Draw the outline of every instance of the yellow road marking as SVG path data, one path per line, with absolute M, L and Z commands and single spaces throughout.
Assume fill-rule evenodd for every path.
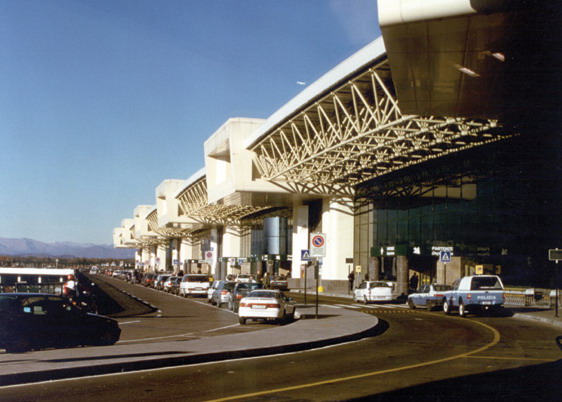
M 432 361 L 383 370 L 350 376 L 327 380 L 292 386 L 273 389 L 240 395 L 210 400 L 207 402 L 216 402 L 248 398 L 275 393 L 284 392 L 330 384 L 338 383 L 380 375 L 422 367 L 441 363 L 470 356 L 484 351 L 496 345 L 500 339 L 500 334 L 496 329 L 486 324 L 476 321 L 469 321 L 482 326 L 489 330 L 493 333 L 493 339 L 490 343 L 472 351 L 457 355 Z
M 521 357 L 508 357 L 488 356 L 466 356 L 469 358 L 479 359 L 510 360 L 516 360 L 535 361 L 554 362 L 558 360 L 556 359 L 535 358 Z

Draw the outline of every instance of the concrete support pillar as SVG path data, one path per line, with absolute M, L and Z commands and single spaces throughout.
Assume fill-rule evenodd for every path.
M 220 241 L 219 236 L 219 229 L 215 227 L 211 229 L 210 238 L 210 247 L 213 252 L 213 259 L 209 262 L 210 268 L 210 274 L 214 276 L 215 278 L 219 278 L 220 272 L 218 272 L 218 265 L 217 263 L 220 251 L 219 248 Z
M 150 269 L 150 248 L 145 246 L 141 250 L 141 260 L 143 265 L 143 269 L 146 271 L 149 271 Z
M 188 238 L 183 238 L 181 239 L 180 240 L 180 270 L 184 273 L 188 272 L 187 271 L 187 261 L 192 259 L 193 258 L 193 250 L 191 246 L 191 243 Z
M 156 254 L 156 266 L 155 271 L 166 271 L 167 267 L 167 252 L 168 244 L 166 243 L 161 243 L 157 245 Z
M 309 249 L 309 232 L 308 223 L 309 207 L 306 205 L 302 205 L 299 203 L 294 203 L 293 208 L 293 220 L 292 243 L 292 259 L 291 278 L 301 278 L 301 265 L 307 265 L 309 262 L 301 260 L 301 250 Z
M 323 260 L 322 271 L 322 279 L 329 280 L 347 280 L 348 272 L 348 266 L 345 259 L 353 258 L 353 246 L 354 218 L 353 213 L 350 207 L 351 200 L 341 200 L 325 199 L 323 203 L 322 226 L 322 230 L 326 235 L 327 244 L 326 249 L 326 256 Z
M 156 250 L 157 252 L 156 246 L 152 245 L 150 246 L 149 247 L 149 261 L 150 271 L 155 272 L 156 270 Z
M 408 295 L 409 279 L 408 275 L 409 271 L 409 261 L 407 256 L 396 256 L 396 273 L 397 283 L 396 287 L 395 292 L 397 296 L 404 295 Z
M 373 267 L 372 280 L 379 280 L 380 278 L 381 266 L 379 257 L 371 257 L 371 262 Z
M 239 226 L 227 226 L 223 232 L 222 245 L 222 256 L 235 258 L 242 257 L 242 239 L 243 229 Z M 236 274 L 239 272 L 235 272 L 234 266 L 236 263 L 229 262 L 220 264 L 227 269 L 220 273 L 220 279 L 224 278 L 229 274 Z
M 135 252 L 135 269 L 141 269 L 143 260 L 142 257 L 142 249 L 136 249 Z
M 176 273 L 179 271 L 180 262 L 179 258 L 180 240 L 181 239 L 173 239 L 171 242 L 171 248 L 172 246 L 171 255 L 171 261 L 173 272 Z

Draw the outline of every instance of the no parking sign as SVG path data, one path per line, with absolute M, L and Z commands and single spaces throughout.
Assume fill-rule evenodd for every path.
M 310 257 L 326 257 L 326 235 L 323 233 L 310 233 Z

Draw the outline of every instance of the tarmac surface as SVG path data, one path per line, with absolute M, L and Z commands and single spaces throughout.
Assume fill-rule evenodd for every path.
M 297 311 L 301 318 L 293 323 L 286 325 L 248 333 L 217 336 L 193 340 L 134 344 L 130 345 L 120 344 L 104 347 L 90 347 L 44 350 L 18 354 L 0 353 L 0 386 L 68 378 L 138 370 L 267 355 L 278 353 L 303 350 L 346 342 L 381 333 L 386 329 L 384 324 L 374 316 L 349 309 L 332 307 L 324 305 L 319 306 L 317 319 L 315 305 L 298 305 Z M 555 317 L 555 310 L 529 307 L 510 308 L 516 318 L 536 321 L 562 328 L 562 321 L 560 317 Z M 322 295 L 350 299 L 348 295 L 322 294 Z

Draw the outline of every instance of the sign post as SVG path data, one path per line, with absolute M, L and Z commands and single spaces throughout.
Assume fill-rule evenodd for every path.
M 558 277 L 558 261 L 562 259 L 562 251 L 557 248 L 555 249 L 549 249 L 549 259 L 550 261 L 554 261 L 556 262 L 555 271 L 555 317 L 558 317 L 558 306 L 559 300 Z
M 301 261 L 305 261 L 307 262 L 304 266 L 304 303 L 306 306 L 307 302 L 307 283 L 308 265 L 308 261 L 309 263 L 311 261 L 310 252 L 308 249 L 302 249 L 301 252 Z
M 322 258 L 326 256 L 326 234 L 322 233 L 310 233 L 310 256 L 314 258 L 314 264 L 316 284 L 316 319 L 318 319 L 318 295 L 320 283 L 319 263 L 318 258 Z

